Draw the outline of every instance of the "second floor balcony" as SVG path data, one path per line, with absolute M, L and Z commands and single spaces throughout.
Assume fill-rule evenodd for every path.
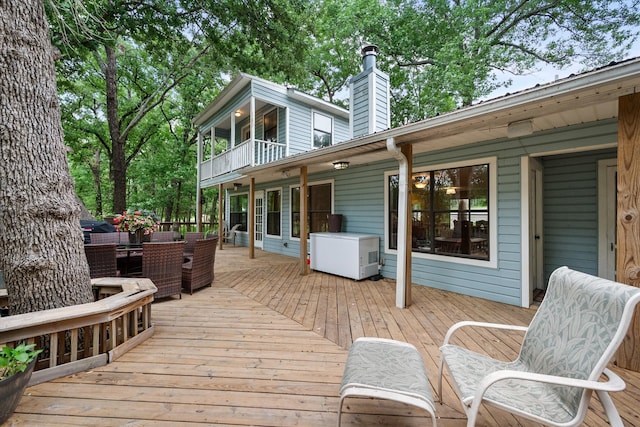
M 247 167 L 260 165 L 279 160 L 285 157 L 286 153 L 286 144 L 258 139 L 247 139 L 234 147 L 202 162 L 200 166 L 201 170 L 201 179 L 203 180 L 215 177 Z

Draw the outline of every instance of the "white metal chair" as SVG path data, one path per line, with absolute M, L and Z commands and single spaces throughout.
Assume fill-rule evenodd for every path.
M 237 224 L 232 227 L 232 228 L 228 230 L 224 230 L 223 238 L 223 242 L 230 243 L 228 242 L 233 242 L 234 247 L 236 243 L 236 236 L 238 229 L 242 224 Z
M 596 392 L 605 409 L 611 426 L 624 426 L 608 392 L 624 390 L 625 385 L 622 379 L 606 368 L 622 341 L 632 320 L 634 309 L 640 300 L 640 288 L 636 288 L 561 267 L 551 274 L 545 298 L 528 327 L 476 322 L 460 322 L 451 327 L 445 337 L 441 352 L 438 385 L 438 394 L 442 402 L 442 379 L 444 365 L 448 368 L 454 389 L 460 399 L 468 419 L 467 426 L 474 426 L 480 405 L 485 403 L 546 425 L 567 427 L 581 424 L 587 412 L 592 392 Z M 450 343 L 454 333 L 463 327 L 483 327 L 526 331 L 518 358 L 511 362 L 503 362 Z M 600 380 L 603 373 L 608 381 Z
M 435 409 L 430 386 L 422 357 L 417 349 L 412 345 L 406 342 L 374 337 L 361 337 L 356 340 L 350 348 L 341 384 L 337 426 L 340 427 L 344 399 L 348 397 L 365 397 L 392 400 L 416 406 L 425 410 L 431 415 L 433 427 L 436 427 Z

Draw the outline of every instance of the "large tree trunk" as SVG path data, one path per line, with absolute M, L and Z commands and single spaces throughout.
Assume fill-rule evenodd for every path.
M 79 223 L 80 208 L 75 199 L 73 183 L 68 168 L 60 118 L 52 50 L 43 4 L 41 0 L 0 0 L 0 122 L 0 267 L 3 271 L 8 290 L 10 313 L 15 314 L 85 303 L 93 300 L 88 267 L 83 248 L 83 238 Z
M 121 125 L 118 117 L 119 111 L 119 106 L 117 88 L 117 61 L 115 49 L 111 46 L 105 45 L 106 62 L 105 67 L 106 98 L 107 104 L 107 116 L 110 136 L 112 144 L 112 154 L 110 168 L 111 175 L 114 187 L 113 194 L 113 207 L 114 213 L 121 213 L 126 210 L 126 176 L 127 168 L 125 150 L 125 140 L 123 140 L 120 127 Z

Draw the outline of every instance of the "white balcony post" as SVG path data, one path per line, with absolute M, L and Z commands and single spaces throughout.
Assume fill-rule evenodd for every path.
M 255 140 L 256 136 L 255 135 L 255 97 L 251 95 L 250 102 L 250 145 L 251 143 L 250 154 L 251 155 L 250 164 L 251 166 L 255 166 L 255 152 L 254 154 L 255 146 Z
M 235 115 L 235 111 L 230 112 L 230 123 L 231 121 L 230 130 L 230 134 L 229 149 L 232 150 L 235 145 L 235 141 L 236 141 L 235 137 L 236 119 Z

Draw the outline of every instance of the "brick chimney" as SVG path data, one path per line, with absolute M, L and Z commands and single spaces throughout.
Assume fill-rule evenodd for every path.
M 376 58 L 380 50 L 376 45 L 369 44 L 361 48 L 362 60 L 362 72 L 351 78 L 350 87 L 350 130 L 352 138 L 366 135 L 388 129 L 390 125 L 389 90 L 389 75 L 376 68 Z

